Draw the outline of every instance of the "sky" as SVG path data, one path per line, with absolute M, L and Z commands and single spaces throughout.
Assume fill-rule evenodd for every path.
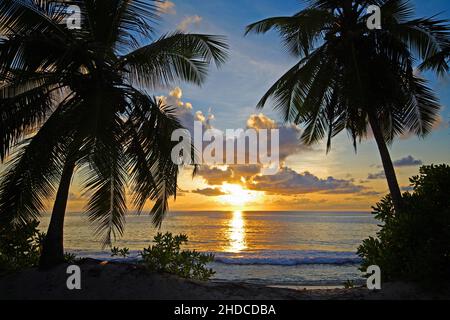
M 305 5 L 299 0 L 274 1 L 270 0 L 173 0 L 164 2 L 163 20 L 158 27 L 162 34 L 176 29 L 197 33 L 217 34 L 226 36 L 231 47 L 229 61 L 218 70 L 213 68 L 205 84 L 201 88 L 181 83 L 155 93 L 178 105 L 182 113 L 190 119 L 202 120 L 208 126 L 223 130 L 227 129 L 276 127 L 280 129 L 283 166 L 275 176 L 259 176 L 259 169 L 251 166 L 243 167 L 202 167 L 198 175 L 193 179 L 191 170 L 185 169 L 180 176 L 180 191 L 176 201 L 171 203 L 171 210 L 281 210 L 334 211 L 368 211 L 387 191 L 387 185 L 382 173 L 381 162 L 375 143 L 370 140 L 362 142 L 356 154 L 346 132 L 335 138 L 331 152 L 326 154 L 324 142 L 310 147 L 302 146 L 297 138 L 302 129 L 281 122 L 281 117 L 268 106 L 260 111 L 254 107 L 266 91 L 280 76 L 296 63 L 295 59 L 285 52 L 276 33 L 244 36 L 245 25 L 268 17 L 294 14 Z M 392 144 L 391 153 L 402 190 L 408 190 L 410 176 L 416 175 L 421 164 L 450 163 L 449 123 L 450 115 L 450 80 L 448 76 L 440 79 L 429 78 L 442 103 L 441 120 L 427 138 L 404 137 Z M 417 16 L 429 16 L 440 13 L 443 18 L 450 18 L 450 0 L 415 0 Z M 69 211 L 81 211 L 86 200 L 81 194 L 75 179 L 71 192 Z

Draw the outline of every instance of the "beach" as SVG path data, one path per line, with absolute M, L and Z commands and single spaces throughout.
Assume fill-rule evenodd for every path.
M 130 249 L 130 255 L 125 258 L 119 257 L 112 257 L 109 248 L 102 250 L 102 244 L 94 237 L 86 215 L 79 213 L 69 213 L 66 218 L 65 235 L 65 250 L 77 256 L 119 262 L 135 262 L 140 259 L 139 252 L 152 244 L 153 236 L 158 232 L 189 235 L 189 242 L 182 248 L 215 254 L 214 262 L 208 266 L 216 272 L 212 280 L 224 282 L 237 282 L 269 286 L 296 287 L 323 286 L 342 287 L 348 280 L 359 286 L 365 282 L 364 276 L 359 269 L 361 259 L 356 255 L 357 248 L 366 237 L 375 235 L 378 229 L 377 224 L 370 212 L 327 212 L 227 211 L 187 211 L 183 212 L 171 212 L 164 221 L 161 231 L 152 227 L 150 216 L 127 214 L 125 234 L 114 242 L 113 246 Z M 49 216 L 44 214 L 40 228 L 45 231 Z
M 109 249 L 101 249 L 100 242 L 92 240 L 92 232 L 85 220 L 85 215 L 78 213 L 67 215 L 66 251 L 76 255 L 76 264 L 81 268 L 81 290 L 68 290 L 66 283 L 69 276 L 66 263 L 45 272 L 35 268 L 0 277 L 0 299 L 115 300 L 131 299 L 142 300 L 384 300 L 449 299 L 450 295 L 428 293 L 421 288 L 406 283 L 383 283 L 381 291 L 370 291 L 366 288 L 364 275 L 359 269 L 361 260 L 356 253 L 357 247 L 366 236 L 375 234 L 378 228 L 370 212 L 250 212 L 231 211 L 227 212 L 174 212 L 168 216 L 161 230 L 153 229 L 148 216 L 127 215 L 127 232 L 113 244 L 120 248 L 130 248 L 129 256 L 123 257 L 112 256 Z M 140 262 L 140 248 L 148 247 L 154 234 L 169 231 L 175 234 L 186 233 L 190 239 L 185 249 L 215 254 L 214 261 L 207 266 L 216 272 L 209 282 L 205 282 L 183 279 L 173 275 L 150 272 Z M 41 228 L 45 227 L 49 216 L 44 216 Z M 344 283 L 350 284 L 350 288 L 345 288 Z
M 27 270 L 0 278 L 0 299 L 5 300 L 49 300 L 121 300 L 125 299 L 138 300 L 282 300 L 409 300 L 450 299 L 450 294 L 435 294 L 427 293 L 411 285 L 400 283 L 390 283 L 384 284 L 381 291 L 370 291 L 362 287 L 347 289 L 321 289 L 297 290 L 278 288 L 234 282 L 202 282 L 182 279 L 172 275 L 153 273 L 146 270 L 141 266 L 133 264 L 106 262 L 90 259 L 86 259 L 78 263 L 81 269 L 81 290 L 68 290 L 66 284 L 68 276 L 66 272 L 68 265 L 61 265 L 49 271 Z

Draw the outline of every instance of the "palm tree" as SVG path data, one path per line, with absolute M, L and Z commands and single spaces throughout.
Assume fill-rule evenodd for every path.
M 397 212 L 402 208 L 402 197 L 387 146 L 392 143 L 395 137 L 410 132 L 422 137 L 430 132 L 440 109 L 437 99 L 425 80 L 418 74 L 420 70 L 431 69 L 441 74 L 448 72 L 448 58 L 449 28 L 448 21 L 431 18 L 412 19 L 414 9 L 408 0 L 311 0 L 306 8 L 290 17 L 276 17 L 263 20 L 248 26 L 246 32 L 265 33 L 273 29 L 279 32 L 287 50 L 300 60 L 272 86 L 257 105 L 262 108 L 270 98 L 274 101 L 275 108 L 283 114 L 285 120 L 305 125 L 301 140 L 307 144 L 315 143 L 327 137 L 327 152 L 331 149 L 331 139 L 344 130 L 348 131 L 356 151 L 357 142 L 367 136 L 370 128 L 378 146 L 392 198 Z M 370 31 L 366 24 L 370 16 L 367 11 L 369 5 L 380 6 L 382 29 Z M 415 70 L 416 63 L 420 63 Z
M 97 223 L 96 231 L 103 236 L 103 242 L 108 245 L 113 237 L 122 234 L 127 210 L 126 189 L 132 192 L 131 202 L 140 213 L 148 199 L 155 203 L 152 211 L 154 224 L 159 227 L 168 208 L 168 198 L 176 195 L 178 168 L 171 160 L 171 132 L 180 127 L 173 108 L 148 95 L 147 91 L 168 86 L 179 80 L 199 85 L 203 83 L 210 64 L 214 61 L 219 67 L 226 59 L 227 45 L 222 37 L 216 36 L 176 32 L 155 38 L 153 26 L 159 17 L 158 2 L 143 0 L 76 0 L 64 3 L 80 6 L 83 19 L 81 29 L 70 29 L 65 26 L 66 7 L 49 0 L 1 0 L 0 7 L 0 155 L 2 163 L 9 159 L 0 184 L 0 219 L 2 224 L 26 224 L 36 219 L 45 208 L 45 202 L 56 194 L 50 223 L 44 244 L 40 265 L 44 268 L 63 262 L 63 226 L 71 181 L 75 172 L 79 171 L 84 192 L 89 197 L 87 212 L 91 221 Z

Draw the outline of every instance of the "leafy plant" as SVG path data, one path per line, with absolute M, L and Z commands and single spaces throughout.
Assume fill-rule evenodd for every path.
M 111 255 L 112 257 L 119 256 L 125 258 L 129 256 L 130 252 L 129 253 L 129 248 L 123 248 L 121 249 L 117 247 L 113 247 L 112 249 L 111 247 Z
M 432 286 L 449 284 L 450 280 L 450 199 L 449 195 L 450 185 L 450 166 L 444 164 L 437 166 L 423 166 L 420 170 L 420 175 L 410 178 L 413 189 L 412 193 L 405 193 L 403 197 L 405 205 L 404 211 L 399 214 L 394 213 L 392 200 L 389 195 L 382 199 L 374 209 L 375 218 L 383 222 L 376 238 L 372 237 L 365 240 L 358 250 L 358 254 L 363 260 L 361 270 L 365 270 L 369 265 L 377 265 L 381 268 L 384 280 L 401 280 L 410 281 Z
M 37 221 L 33 221 L 26 225 L 14 226 L 0 226 L 0 273 L 11 272 L 17 271 L 26 268 L 35 266 L 38 264 L 41 251 L 41 244 L 45 235 L 38 230 L 39 222 Z
M 353 280 L 347 280 L 344 284 L 345 289 L 351 289 L 355 287 L 355 284 Z
M 188 236 L 184 234 L 173 236 L 171 232 L 166 234 L 158 233 L 154 238 L 155 245 L 145 249 L 140 253 L 143 259 L 143 264 L 149 269 L 158 272 L 170 273 L 185 278 L 205 281 L 210 279 L 216 273 L 211 269 L 207 268 L 206 265 L 214 260 L 214 255 L 201 253 L 196 251 L 185 250 L 181 251 L 181 245 L 188 243 Z
M 66 263 L 71 264 L 76 263 L 78 259 L 76 255 L 73 253 L 66 253 L 68 252 L 64 253 L 64 260 Z

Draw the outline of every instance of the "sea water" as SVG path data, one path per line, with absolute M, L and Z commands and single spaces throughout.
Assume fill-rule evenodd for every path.
M 360 259 L 355 252 L 363 239 L 375 235 L 378 229 L 376 221 L 369 212 L 280 212 L 266 211 L 248 212 L 242 211 L 210 212 L 176 212 L 168 214 L 161 230 L 156 230 L 151 223 L 151 218 L 147 215 L 127 215 L 125 235 L 112 244 L 118 247 L 127 247 L 132 251 L 128 260 L 139 260 L 139 250 L 149 246 L 154 235 L 158 232 L 171 232 L 175 234 L 183 233 L 189 235 L 189 243 L 186 248 L 215 254 L 215 261 L 209 266 L 216 271 L 214 281 L 234 281 L 279 286 L 336 286 L 350 280 L 357 284 L 363 283 L 363 274 L 359 271 Z M 101 259 L 112 259 L 109 249 L 102 250 L 102 243 L 92 234 L 95 227 L 89 221 L 87 215 L 79 213 L 68 213 L 65 225 L 65 249 L 78 255 Z M 45 215 L 40 226 L 44 231 L 48 223 L 49 216 Z

